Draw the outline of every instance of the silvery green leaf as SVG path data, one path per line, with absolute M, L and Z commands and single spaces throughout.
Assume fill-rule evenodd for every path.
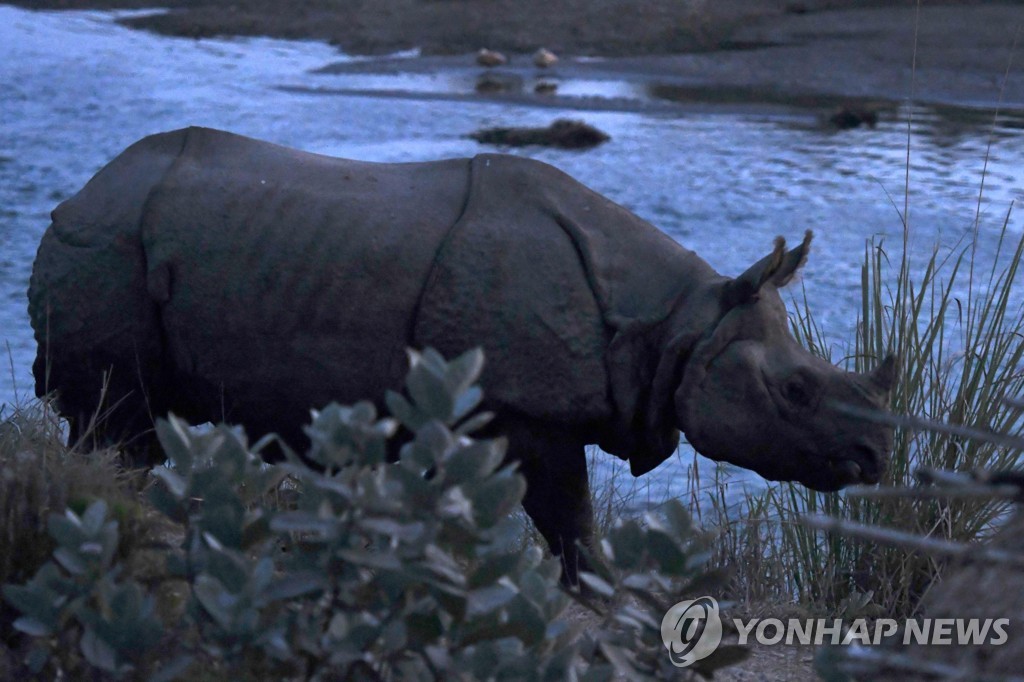
M 587 571 L 579 573 L 580 582 L 599 595 L 606 598 L 610 598 L 614 596 L 615 592 L 614 588 L 607 582 L 595 574 Z
M 76 576 L 82 575 L 88 570 L 88 566 L 77 553 L 65 547 L 58 547 L 53 554 L 54 559 L 69 573 Z
M 469 576 L 467 584 L 472 588 L 478 588 L 495 583 L 502 577 L 508 575 L 519 563 L 520 557 L 518 551 L 499 555 L 487 557 Z
M 263 592 L 262 597 L 269 601 L 281 601 L 288 600 L 326 589 L 329 585 L 329 581 L 322 571 L 307 570 L 291 572 L 272 582 Z
M 455 429 L 455 433 L 460 436 L 465 436 L 471 434 L 489 424 L 495 416 L 493 412 L 482 412 L 468 418 L 464 421 Z
M 439 512 L 443 518 L 461 518 L 468 522 L 472 522 L 473 518 L 473 508 L 471 500 L 467 497 L 460 486 L 456 486 L 447 490 L 440 501 L 439 506 Z
M 154 485 L 149 487 L 147 494 L 148 499 L 155 508 L 171 520 L 178 523 L 184 523 L 187 519 L 187 513 L 180 502 L 184 499 L 185 495 L 183 493 L 179 498 L 174 495 L 163 485 Z
M 26 658 L 26 665 L 32 673 L 38 675 L 43 669 L 50 658 L 50 653 L 44 646 L 34 646 Z
M 432 572 L 445 578 L 452 584 L 461 586 L 465 584 L 465 578 L 460 565 L 452 556 L 449 552 L 436 544 L 431 543 L 424 548 L 424 555 L 430 562 L 429 567 Z
M 151 469 L 151 474 L 164 484 L 167 491 L 176 498 L 180 499 L 184 498 L 187 493 L 187 481 L 174 471 L 164 466 L 158 466 Z
M 344 613 L 335 613 L 332 617 L 328 625 L 327 634 L 336 641 L 340 641 L 346 638 L 351 626 L 348 616 Z
M 358 402 L 352 406 L 349 418 L 350 421 L 366 424 L 371 424 L 376 420 L 377 414 L 375 406 L 371 402 L 363 400 Z
M 53 593 L 40 584 L 40 576 L 43 572 L 42 568 L 35 578 L 27 585 L 21 585 L 7 584 L 3 586 L 3 592 L 5 599 L 19 611 L 29 617 L 44 623 L 48 627 L 52 627 L 56 622 L 59 605 Z M 57 570 L 52 563 L 44 564 L 44 569 L 48 566 L 52 570 Z
M 222 424 L 218 426 L 216 430 L 210 437 L 215 440 L 212 448 L 213 462 L 233 481 L 239 481 L 243 475 L 247 464 L 251 456 L 246 445 L 244 437 L 239 430 Z
M 537 544 L 532 544 L 520 553 L 520 567 L 521 571 L 536 570 L 538 566 L 542 563 L 544 555 L 543 551 Z M 555 563 L 560 565 L 560 560 L 555 559 Z
M 648 554 L 653 557 L 662 571 L 671 575 L 678 575 L 686 570 L 686 556 L 677 541 L 670 536 L 668 532 L 658 529 L 648 528 L 646 541 Z
M 378 420 L 374 426 L 374 429 L 382 438 L 387 439 L 392 437 L 397 432 L 399 424 L 397 419 L 387 417 Z
M 421 357 L 422 365 L 430 371 L 439 376 L 443 375 L 447 367 L 447 364 L 443 356 L 435 348 L 428 347 L 423 350 Z
M 451 433 L 443 423 L 437 420 L 432 420 L 424 425 L 417 431 L 414 443 L 432 454 L 430 464 L 434 463 L 437 459 L 446 454 L 454 447 L 455 442 Z
M 435 668 L 442 670 L 447 670 L 451 665 L 451 657 L 447 647 L 433 645 L 425 648 L 425 654 Z
M 262 514 L 255 518 L 247 519 L 242 531 L 240 548 L 245 549 L 251 548 L 260 542 L 267 539 L 271 535 L 270 520 L 266 515 Z
M 429 418 L 417 409 L 402 395 L 392 390 L 388 390 L 385 395 L 385 402 L 390 413 L 401 423 L 411 430 L 416 432 Z
M 276 442 L 283 446 L 285 445 L 278 435 L 273 433 L 268 433 L 260 438 L 251 446 L 250 450 L 254 453 L 259 453 L 271 444 Z
M 324 518 L 311 512 L 299 511 L 277 514 L 270 522 L 270 528 L 276 532 L 314 533 L 321 538 L 328 539 L 335 536 L 338 529 L 337 521 L 332 517 Z
M 401 560 L 393 554 L 382 552 L 376 552 L 368 550 L 346 549 L 336 551 L 338 557 L 348 562 L 356 565 L 385 570 L 401 570 L 403 567 Z
M 454 397 L 450 392 L 443 379 L 425 366 L 421 366 L 411 370 L 406 379 L 406 387 L 416 407 L 423 411 L 431 418 L 446 423 L 452 420 L 454 408 Z
M 357 526 L 361 529 L 366 531 L 400 539 L 406 541 L 414 541 L 422 536 L 425 526 L 422 522 L 403 523 L 387 518 L 366 518 L 358 521 Z
M 632 632 L 633 636 L 639 636 L 645 629 L 642 623 L 629 615 L 620 612 L 615 614 L 612 620 L 619 625 L 623 629 L 628 632 Z
M 247 556 L 239 551 L 228 549 L 220 550 L 212 549 L 206 558 L 206 573 L 216 578 L 229 593 L 236 594 L 243 592 L 252 578 L 249 569 L 251 564 Z
M 483 396 L 482 390 L 478 386 L 473 386 L 460 393 L 457 394 L 454 404 L 452 419 L 456 421 L 461 419 L 478 407 L 482 400 Z
M 526 489 L 525 479 L 518 475 L 493 476 L 467 492 L 473 502 L 476 513 L 476 521 L 482 528 L 489 528 L 494 525 L 520 503 Z
M 397 652 L 406 648 L 408 640 L 407 631 L 405 624 L 402 620 L 392 620 L 384 627 L 381 638 L 383 647 L 385 652 Z
M 110 600 L 111 610 L 115 617 L 123 617 L 138 620 L 144 620 L 151 614 L 155 602 L 143 593 L 139 585 L 133 582 L 128 582 L 115 591 L 114 597 Z
M 80 641 L 80 648 L 87 661 L 93 666 L 109 672 L 118 672 L 118 667 L 115 652 L 111 646 L 97 635 L 92 628 L 86 626 Z
M 652 585 L 652 576 L 648 573 L 632 573 L 624 577 L 622 581 L 622 586 L 631 590 L 638 590 L 647 591 L 651 589 Z
M 217 579 L 205 574 L 200 574 L 195 580 L 193 587 L 193 593 L 204 609 L 222 628 L 229 628 L 232 621 L 232 616 L 231 612 L 237 602 L 237 598 L 230 594 Z
M 711 559 L 711 553 L 708 551 L 699 551 L 687 556 L 685 566 L 687 572 L 701 569 L 704 566 L 708 564 Z
M 81 519 L 83 529 L 86 534 L 91 537 L 95 537 L 99 532 L 104 522 L 107 512 L 107 503 L 102 499 L 97 499 L 90 504 L 83 515 Z
M 473 617 L 488 613 L 506 604 L 519 593 L 514 586 L 507 583 L 500 583 L 473 590 L 467 594 L 467 617 Z
M 671 499 L 666 501 L 661 510 L 663 516 L 677 539 L 682 540 L 693 536 L 694 530 L 692 518 L 682 503 L 675 499 Z
M 72 510 L 67 509 L 63 515 L 57 514 L 51 514 L 48 518 L 48 532 L 59 545 L 70 548 L 77 548 L 85 539 L 80 519 Z
M 177 657 L 166 663 L 149 678 L 149 682 L 171 682 L 184 674 L 190 667 L 194 659 L 193 655 L 184 654 Z
M 79 548 L 79 553 L 88 556 L 100 556 L 103 552 L 103 545 L 98 542 L 91 541 L 82 543 Z
M 580 679 L 580 682 L 611 682 L 614 678 L 615 674 L 615 670 L 612 665 L 600 663 L 594 663 L 589 666 L 584 674 Z
M 656 621 L 647 611 L 642 610 L 630 605 L 622 607 L 621 614 L 630 618 L 639 623 L 649 628 L 656 630 L 661 627 L 660 621 Z
M 617 527 L 612 529 L 607 538 L 611 545 L 613 552 L 615 565 L 623 569 L 638 568 L 640 560 L 644 553 L 645 545 L 643 532 L 635 521 L 631 520 L 623 523 Z
M 51 635 L 53 631 L 51 627 L 44 623 L 34 618 L 27 616 L 23 616 L 15 620 L 12 624 L 15 629 L 34 637 L 41 637 Z
M 603 559 L 611 554 L 611 549 L 606 539 L 602 538 L 601 542 L 596 547 L 580 544 L 578 547 L 581 556 L 589 567 L 591 572 L 599 576 L 606 581 L 611 582 L 614 578 L 609 567 Z
M 508 614 L 508 627 L 511 633 L 525 644 L 532 645 L 543 640 L 546 632 L 547 622 L 539 609 L 520 594 L 509 603 L 507 608 Z
M 445 468 L 451 481 L 455 483 L 460 483 L 478 479 L 491 474 L 500 466 L 504 458 L 504 440 L 476 440 L 468 445 L 457 447 L 445 461 Z
M 557 581 L 561 573 L 561 560 L 557 557 L 553 557 L 539 563 L 534 569 L 537 574 L 546 580 L 551 581 Z
M 215 551 L 224 551 L 224 545 L 212 533 L 204 531 L 201 535 L 204 541 L 209 547 Z
M 569 631 L 569 625 L 563 620 L 560 619 L 549 622 L 545 634 L 545 639 L 554 640 L 562 636 Z M 559 608 L 558 614 L 564 609 Z
M 272 559 L 268 557 L 262 557 L 256 563 L 252 570 L 250 578 L 250 588 L 258 592 L 263 592 L 271 583 L 273 579 L 275 567 Z
M 165 453 L 176 469 L 186 475 L 191 471 L 193 465 L 192 446 L 192 439 L 187 423 L 170 413 L 167 419 L 156 419 L 156 431 L 158 440 Z
M 599 646 L 606 659 L 610 661 L 619 675 L 629 680 L 642 679 L 643 675 L 635 668 L 631 653 L 627 650 L 612 644 L 606 640 L 600 640 Z
M 520 593 L 534 604 L 540 606 L 546 602 L 548 595 L 548 583 L 540 576 L 535 572 L 531 571 L 524 574 L 520 579 L 519 583 Z
M 561 682 L 562 680 L 575 679 L 575 675 L 570 674 L 572 667 L 573 661 L 577 654 L 574 647 L 565 647 L 560 650 L 552 654 L 548 660 L 541 679 L 544 682 Z M 561 621 L 556 621 L 556 624 L 564 627 L 565 623 Z M 547 639 L 553 639 L 557 636 L 551 636 L 549 627 L 549 632 Z
M 484 364 L 484 354 L 481 348 L 477 347 L 467 351 L 447 364 L 446 373 L 446 382 L 454 395 L 458 395 L 467 391 L 479 378 L 482 372 Z

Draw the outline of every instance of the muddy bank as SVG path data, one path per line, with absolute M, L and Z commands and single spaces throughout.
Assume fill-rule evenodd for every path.
M 167 14 L 125 19 L 127 25 L 177 36 L 264 35 L 274 37 L 324 39 L 353 54 L 379 54 L 419 47 L 427 55 L 450 55 L 474 51 L 482 46 L 514 52 L 534 50 L 539 45 L 574 54 L 612 56 L 667 54 L 715 49 L 736 45 L 736 31 L 767 20 L 788 15 L 801 15 L 836 7 L 913 6 L 912 0 L 674 0 L 442 0 L 350 0 L 342 4 L 331 0 L 301 0 L 285 3 L 275 0 L 70 0 L 23 0 L 11 3 L 32 9 L 143 8 L 157 6 L 170 8 Z
M 210 0 L 159 0 L 169 11 L 121 19 L 125 25 L 177 36 L 256 35 L 325 40 L 352 54 L 379 54 L 417 48 L 422 58 L 345 62 L 322 70 L 328 73 L 453 73 L 476 68 L 472 56 L 482 45 L 510 54 L 511 64 L 501 69 L 527 81 L 538 73 L 528 56 L 541 45 L 563 57 L 551 73 L 556 91 L 559 79 L 623 80 L 657 89 L 654 100 L 797 105 L 807 100 L 816 108 L 832 111 L 849 99 L 883 108 L 910 98 L 923 103 L 1011 109 L 1024 109 L 1024 1 L 955 2 L 929 1 L 919 11 L 912 0 L 587 0 L 351 0 L 345 3 L 317 0 L 281 3 L 276 0 L 238 0 L 221 3 Z M 142 8 L 155 0 L 24 0 L 14 3 L 35 8 Z M 527 104 L 562 105 L 557 98 L 536 98 L 529 94 Z M 501 95 L 516 101 L 516 92 Z

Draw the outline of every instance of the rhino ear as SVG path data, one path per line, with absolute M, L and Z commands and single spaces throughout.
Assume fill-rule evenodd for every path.
M 770 281 L 777 287 L 782 287 L 790 282 L 798 269 L 802 266 L 806 259 L 812 237 L 812 231 L 807 231 L 801 244 L 797 247 L 787 252 L 785 248 L 785 240 L 781 237 L 776 237 L 773 252 L 756 263 L 741 275 L 727 284 L 723 293 L 723 304 L 726 310 L 751 301 L 764 285 Z
M 877 367 L 868 375 L 871 382 L 884 393 L 888 394 L 895 385 L 896 373 L 896 358 L 894 354 L 890 353 L 878 367 Z
M 800 245 L 786 253 L 778 269 L 772 277 L 772 282 L 777 288 L 781 288 L 791 281 L 799 269 L 806 262 L 813 236 L 812 231 L 807 230 Z

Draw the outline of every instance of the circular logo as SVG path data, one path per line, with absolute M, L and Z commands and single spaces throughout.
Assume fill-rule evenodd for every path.
M 722 640 L 722 625 L 717 601 L 713 597 L 706 596 L 698 599 L 682 601 L 672 606 L 664 616 L 661 626 L 661 632 L 664 643 L 669 652 L 671 662 L 677 667 L 685 667 L 708 656 L 716 650 Z

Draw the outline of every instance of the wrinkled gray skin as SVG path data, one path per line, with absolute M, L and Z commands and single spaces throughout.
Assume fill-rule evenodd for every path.
M 54 391 L 77 439 L 99 407 L 109 414 L 90 436 L 102 442 L 126 442 L 138 464 L 150 459 L 153 418 L 172 411 L 195 422 L 224 420 L 243 424 L 253 438 L 272 431 L 299 442 L 311 407 L 382 396 L 386 388 L 400 388 L 407 366 L 406 347 L 433 346 L 449 357 L 481 344 L 488 358 L 483 380 L 487 401 L 528 481 L 525 509 L 575 579 L 577 541 L 590 541 L 591 524 L 584 444 L 593 443 L 629 462 L 634 476 L 652 470 L 676 449 L 680 429 L 700 453 L 754 470 L 769 479 L 796 480 L 820 491 L 879 481 L 892 437 L 887 428 L 843 415 L 833 404 L 881 408 L 894 377 L 891 358 L 871 375 L 848 374 L 809 354 L 792 338 L 779 292 L 806 258 L 810 237 L 788 252 L 779 238 L 773 252 L 736 279 L 718 275 L 708 264 L 649 224 L 544 163 L 499 154 L 421 164 L 374 164 L 317 156 L 214 130 L 192 128 L 144 138 L 103 168 L 80 193 L 57 207 L 39 249 L 29 289 L 30 313 L 40 350 L 34 368 L 39 396 Z

